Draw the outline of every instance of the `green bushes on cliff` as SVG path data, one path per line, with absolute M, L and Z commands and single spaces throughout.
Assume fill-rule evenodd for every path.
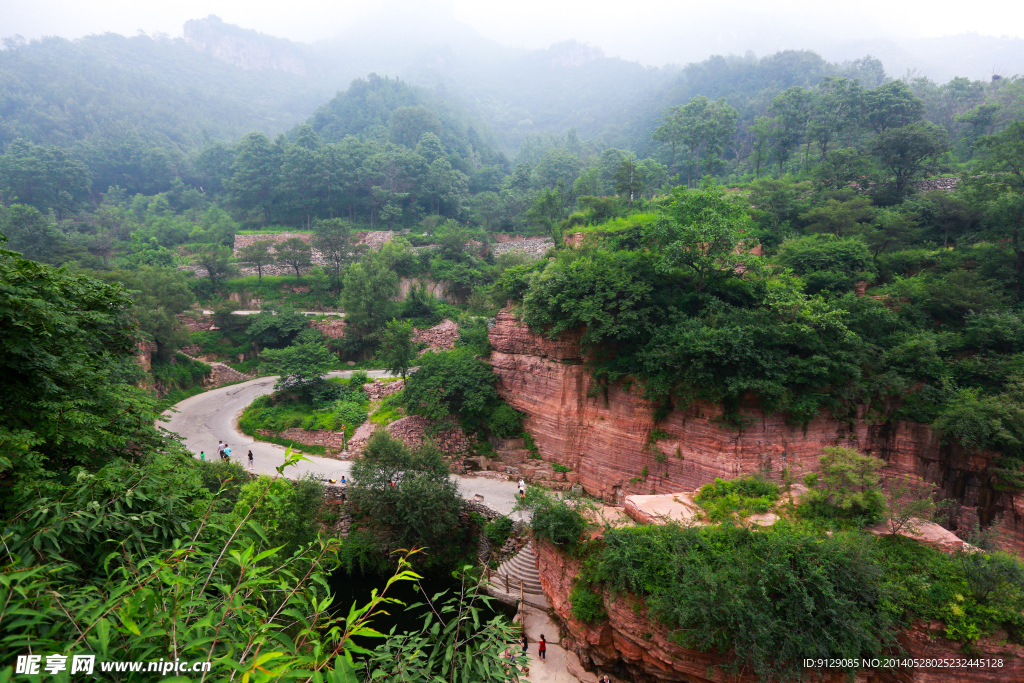
M 880 657 L 899 650 L 895 635 L 916 619 L 943 620 L 950 639 L 969 642 L 1003 628 L 1019 643 L 1024 636 L 1024 564 L 1004 552 L 948 555 L 901 537 L 877 537 L 858 531 L 826 533 L 784 520 L 767 529 L 749 529 L 727 525 L 698 528 L 665 525 L 606 529 L 601 547 L 593 549 L 588 561 L 587 579 L 643 597 L 653 617 L 670 628 L 679 645 L 703 651 L 734 652 L 732 669 L 750 672 L 767 681 L 800 678 L 803 658 L 851 659 Z M 580 595 L 581 609 L 586 609 L 587 597 Z
M 542 489 L 535 487 L 528 487 L 525 498 L 517 502 L 517 509 L 529 510 L 532 514 L 531 526 L 535 537 L 548 541 L 570 552 L 578 551 L 581 542 L 580 538 L 587 526 L 587 522 L 580 510 L 586 505 L 581 499 L 570 497 L 561 499 Z

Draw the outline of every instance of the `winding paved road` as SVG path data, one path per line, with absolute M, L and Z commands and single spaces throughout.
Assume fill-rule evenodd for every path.
M 163 414 L 171 419 L 161 424 L 164 428 L 181 436 L 186 447 L 198 458 L 200 451 L 205 451 L 208 461 L 216 458 L 218 440 L 225 440 L 231 449 L 233 461 L 246 465 L 246 453 L 251 449 L 254 455 L 254 469 L 257 473 L 273 475 L 284 460 L 285 447 L 255 440 L 237 430 L 236 420 L 243 410 L 258 397 L 272 392 L 277 376 L 269 376 L 212 390 L 186 399 Z M 483 495 L 485 504 L 506 515 L 512 514 L 517 488 L 516 482 L 451 475 L 464 498 L 471 499 L 476 495 Z M 297 478 L 309 473 L 325 478 L 339 479 L 350 474 L 351 462 L 307 455 L 309 462 L 301 462 L 284 473 L 290 478 Z M 367 371 L 370 378 L 390 377 L 386 371 Z M 352 371 L 336 371 L 327 376 L 347 378 L 352 375 Z

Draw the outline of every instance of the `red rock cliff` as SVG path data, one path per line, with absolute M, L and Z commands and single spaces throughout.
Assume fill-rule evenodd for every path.
M 669 681 L 758 683 L 755 676 L 725 676 L 721 668 L 729 662 L 728 655 L 685 649 L 673 643 L 670 630 L 649 616 L 644 601 L 632 595 L 604 596 L 608 620 L 594 626 L 573 620 L 568 598 L 580 569 L 580 562 L 561 553 L 553 545 L 534 539 L 534 548 L 542 586 L 553 609 L 561 620 L 569 636 L 562 639 L 562 645 L 576 652 L 586 667 L 596 667 L 610 671 L 624 667 L 638 683 Z M 855 680 L 859 683 L 991 683 L 1024 680 L 1024 647 L 1003 644 L 995 637 L 980 640 L 976 645 L 972 658 L 1002 660 L 1003 667 L 971 668 L 967 667 L 861 670 Z M 943 639 L 940 627 L 921 624 L 898 637 L 909 659 L 962 659 L 966 657 L 957 643 Z M 845 683 L 849 680 L 844 673 L 824 670 L 817 680 L 821 683 Z
M 969 454 L 957 447 L 941 443 L 938 434 L 927 425 L 908 422 L 880 422 L 869 419 L 864 408 L 855 420 L 840 421 L 824 414 L 804 426 L 787 425 L 781 415 L 767 415 L 753 404 L 744 411 L 751 424 L 740 431 L 721 424 L 722 408 L 716 404 L 696 403 L 684 410 L 675 410 L 654 425 L 654 405 L 618 384 L 605 390 L 593 382 L 581 358 L 578 334 L 566 334 L 552 341 L 532 332 L 507 309 L 500 312 L 489 336 L 494 350 L 490 361 L 499 378 L 498 390 L 503 400 L 526 415 L 525 428 L 531 433 L 543 458 L 572 468 L 589 494 L 618 503 L 628 494 L 668 493 L 703 485 L 717 477 L 730 478 L 766 469 L 777 472 L 787 465 L 798 476 L 815 468 L 823 446 L 847 445 L 884 459 L 890 464 L 887 474 L 917 475 L 939 486 L 942 497 L 955 498 L 961 505 L 953 529 L 964 532 L 977 520 L 984 525 L 996 523 L 1001 544 L 1024 556 L 1024 496 L 995 492 L 987 466 L 993 454 Z M 655 426 L 667 435 L 650 448 L 644 447 Z

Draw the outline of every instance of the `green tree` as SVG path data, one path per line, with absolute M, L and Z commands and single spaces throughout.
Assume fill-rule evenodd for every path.
M 239 249 L 238 254 L 238 261 L 242 263 L 247 263 L 257 268 L 259 281 L 262 282 L 262 268 L 272 264 L 275 259 L 270 250 L 271 241 L 267 240 L 257 240 Z
M 254 315 L 248 316 L 248 323 L 246 327 L 246 333 L 254 343 L 267 348 L 283 348 L 290 345 L 309 322 L 306 316 L 290 308 L 283 308 L 277 311 L 266 310 Z
M 335 357 L 323 344 L 317 341 L 305 341 L 280 349 L 264 350 L 260 357 L 280 376 L 274 388 L 281 390 L 296 389 L 307 391 L 324 381 L 322 377 L 334 367 Z
M 442 132 L 442 126 L 436 115 L 428 108 L 424 106 L 409 106 L 396 108 L 392 113 L 388 123 L 389 135 L 391 141 L 411 149 L 415 148 L 418 142 L 428 133 L 438 137 Z
M 399 275 L 384 261 L 379 252 L 370 252 L 361 261 L 350 266 L 346 272 L 340 302 L 346 313 L 347 323 L 367 333 L 381 329 L 386 321 L 392 317 L 392 312 L 396 304 L 393 300 L 399 295 Z
M 475 357 L 465 349 L 456 349 L 452 351 L 438 353 L 428 352 L 419 358 L 419 370 L 408 377 L 404 391 L 405 403 L 409 411 L 435 421 L 443 421 L 458 417 L 466 426 L 477 427 L 486 414 L 488 407 L 498 399 L 494 386 L 496 377 L 487 364 Z
M 983 154 L 980 170 L 985 173 L 969 182 L 972 188 L 984 200 L 987 223 L 997 235 L 1008 238 L 1015 257 L 1014 268 L 1016 278 L 1015 289 L 1019 297 L 1024 286 L 1024 122 L 1018 121 L 1011 124 L 1000 134 L 983 138 L 978 142 Z
M 913 94 L 909 86 L 901 80 L 894 80 L 864 92 L 861 100 L 863 108 L 863 119 L 869 128 L 880 135 L 890 129 L 906 127 L 921 120 L 924 114 L 924 102 Z
M 55 223 L 52 216 L 48 216 L 42 213 L 35 207 L 21 204 L 13 204 L 7 207 L 0 205 L 0 232 L 8 236 L 10 248 L 19 252 L 29 259 L 49 262 L 60 250 L 60 245 L 65 241 L 65 237 Z
M 439 449 L 429 441 L 414 451 L 382 429 L 378 429 L 368 440 L 359 459 L 353 463 L 350 496 L 354 505 L 373 519 L 388 528 L 395 538 L 396 547 L 426 547 L 432 555 L 443 559 L 453 545 L 460 545 L 453 533 L 458 526 L 462 502 L 455 482 L 449 477 L 448 468 Z
M 379 357 L 390 373 L 400 375 L 404 381 L 409 368 L 416 358 L 416 346 L 412 340 L 413 328 L 411 323 L 402 321 L 392 320 L 385 328 L 383 333 Z
M 663 271 L 677 272 L 690 281 L 697 291 L 703 291 L 714 282 L 736 276 L 736 268 L 742 264 L 753 264 L 756 258 L 749 253 L 751 247 L 743 238 L 750 228 L 749 218 L 743 208 L 727 198 L 721 188 L 708 184 L 698 190 L 675 189 L 658 220 L 644 227 L 644 238 L 657 246 L 661 254 Z
M 351 224 L 340 219 L 320 220 L 314 223 L 312 242 L 312 247 L 319 251 L 325 263 L 328 271 L 335 283 L 336 289 L 341 289 L 341 283 L 342 275 L 354 256 L 354 246 L 352 236 Z
M 810 489 L 802 496 L 800 507 L 802 514 L 825 517 L 836 517 L 853 520 L 868 525 L 877 522 L 885 513 L 885 497 L 879 486 L 880 478 L 879 470 L 885 466 L 885 462 L 877 458 L 861 454 L 849 447 L 824 447 L 820 461 L 820 473 L 808 474 L 804 481 Z
M 615 174 L 614 179 L 616 192 L 621 195 L 626 196 L 628 201 L 628 207 L 631 211 L 633 199 L 642 195 L 646 186 L 645 180 L 634 156 L 623 160 Z
M 276 260 L 295 269 L 296 277 L 301 277 L 301 268 L 308 268 L 312 261 L 312 251 L 309 243 L 299 237 L 291 237 L 284 241 L 277 243 L 275 247 L 277 252 Z
M 858 81 L 840 77 L 829 77 L 823 78 L 812 93 L 811 100 L 811 112 L 808 130 L 808 139 L 818 145 L 821 159 L 825 159 L 830 145 L 842 134 L 850 132 L 859 127 L 862 110 L 861 102 L 863 92 Z
M 205 270 L 213 288 L 216 290 L 226 278 L 235 273 L 236 269 L 231 249 L 222 245 L 217 245 L 201 250 L 196 258 L 199 265 Z
M 777 123 L 773 130 L 774 136 L 771 153 L 773 160 L 778 161 L 780 172 L 783 166 L 802 139 L 806 139 L 806 135 L 811 116 L 811 93 L 800 87 L 791 87 L 774 97 L 771 108 Z M 805 166 L 807 153 L 805 152 Z
M 5 398 L 0 410 L 0 468 L 9 483 L 0 495 L 8 496 L 23 476 L 42 472 L 67 473 L 76 465 L 100 466 L 105 461 L 162 443 L 154 425 L 153 401 L 148 394 L 132 384 L 140 374 L 134 355 L 137 341 L 135 322 L 129 314 L 133 302 L 122 287 L 29 261 L 9 250 L 0 250 L 0 326 L 4 331 L 4 343 L 0 345 L 0 388 Z
M 230 184 L 231 192 L 239 206 L 244 209 L 258 209 L 264 222 L 270 221 L 280 170 L 280 162 L 277 152 L 265 134 L 261 133 L 249 133 L 239 143 L 232 167 L 233 173 Z
M 827 190 L 841 190 L 854 183 L 863 183 L 863 179 L 871 169 L 869 158 L 862 154 L 855 148 L 849 147 L 831 151 L 823 155 L 822 162 L 812 170 L 817 188 Z
M 873 147 L 881 165 L 890 171 L 897 193 L 903 193 L 908 186 L 926 167 L 927 163 L 951 149 L 945 129 L 929 122 L 919 122 L 900 127 L 890 127 L 882 131 L 874 140 Z
M 868 198 L 856 196 L 849 199 L 830 199 L 812 208 L 805 213 L 800 215 L 800 219 L 806 223 L 808 231 L 819 233 L 831 233 L 839 237 L 846 237 L 861 231 L 874 219 L 877 211 Z

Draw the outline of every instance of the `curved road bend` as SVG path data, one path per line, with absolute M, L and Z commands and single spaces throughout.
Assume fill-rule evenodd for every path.
M 259 441 L 237 431 L 236 420 L 243 410 L 258 397 L 272 392 L 277 376 L 268 376 L 212 390 L 186 399 L 163 414 L 170 416 L 170 420 L 159 425 L 181 436 L 186 447 L 198 459 L 200 451 L 205 451 L 208 460 L 216 460 L 218 439 L 229 443 L 234 461 L 247 467 L 247 452 L 251 449 L 254 455 L 254 470 L 260 474 L 274 475 L 284 460 L 285 448 L 275 444 Z M 506 515 L 511 515 L 517 491 L 516 482 L 451 475 L 464 498 L 471 499 L 478 494 L 483 496 L 485 504 Z M 350 474 L 351 462 L 310 455 L 305 455 L 309 462 L 301 462 L 285 471 L 285 476 L 297 478 L 309 473 L 325 478 L 339 479 Z M 370 378 L 390 377 L 386 371 L 372 370 L 366 372 Z M 352 371 L 329 372 L 329 377 L 351 378 Z

